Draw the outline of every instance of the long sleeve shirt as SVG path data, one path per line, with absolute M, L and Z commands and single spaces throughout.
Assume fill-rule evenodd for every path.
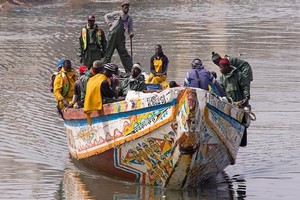
M 120 22 L 120 17 L 123 22 L 125 30 L 127 30 L 128 34 L 129 35 L 133 34 L 133 22 L 132 17 L 127 14 L 126 15 L 122 12 L 124 11 L 114 11 L 110 13 L 107 13 L 104 17 L 105 21 L 110 27 L 110 31 L 114 29 Z

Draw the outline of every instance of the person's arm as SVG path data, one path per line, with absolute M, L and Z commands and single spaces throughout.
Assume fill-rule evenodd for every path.
M 246 77 L 245 77 L 241 74 L 240 73 L 239 82 L 240 86 L 242 90 L 244 97 L 250 99 L 250 86 L 249 82 Z
M 54 82 L 54 90 L 53 92 L 55 97 L 58 102 L 63 102 L 64 106 L 67 107 L 68 105 L 68 103 L 64 98 L 61 93 L 62 93 L 63 85 L 63 80 L 61 74 L 58 74 L 55 79 Z
M 189 71 L 188 71 L 184 80 L 184 87 L 189 87 L 190 85 Z
M 156 72 L 154 66 L 153 59 L 154 61 L 154 56 L 152 56 L 150 60 L 150 72 L 154 75 L 156 75 Z
M 165 55 L 163 58 L 163 63 L 162 70 L 161 74 L 164 75 L 168 74 L 167 73 L 169 61 L 167 57 Z
M 120 12 L 118 11 L 113 11 L 115 12 L 107 13 L 104 17 L 104 19 L 107 25 L 110 27 L 113 25 L 113 21 L 119 18 L 120 16 Z
M 111 98 L 116 97 L 116 94 L 115 93 L 111 88 L 107 80 L 104 80 L 102 83 L 100 89 L 101 87 L 101 92 L 102 98 L 105 97 Z

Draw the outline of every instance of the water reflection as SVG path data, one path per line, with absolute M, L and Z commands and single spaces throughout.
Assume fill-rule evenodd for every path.
M 66 169 L 63 177 L 62 184 L 59 188 L 56 195 L 57 199 L 110 199 L 119 200 L 124 199 L 137 200 L 158 200 L 162 199 L 183 200 L 206 199 L 234 199 L 234 192 L 232 188 L 232 185 L 225 173 L 219 176 L 217 182 L 208 182 L 197 189 L 189 190 L 180 190 L 164 189 L 156 187 L 144 186 L 126 182 L 119 181 L 106 177 L 102 175 L 77 171 L 76 170 Z M 241 187 L 237 189 L 239 199 L 243 199 L 245 196 L 245 188 Z

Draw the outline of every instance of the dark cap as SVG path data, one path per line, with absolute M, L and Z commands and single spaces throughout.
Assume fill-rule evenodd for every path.
M 124 0 L 121 5 L 121 7 L 125 6 L 126 5 L 130 5 L 130 2 L 128 0 Z
M 95 16 L 91 15 L 88 16 L 88 21 L 95 21 Z
M 216 64 L 218 64 L 218 62 L 221 58 L 221 57 L 218 53 L 212 52 L 212 61 Z
M 193 60 L 191 64 L 193 69 L 194 68 L 202 67 L 202 61 L 198 58 L 197 58 Z
M 118 66 L 116 64 L 110 63 L 108 63 L 104 65 L 104 69 L 108 70 L 114 73 L 117 73 L 118 71 Z

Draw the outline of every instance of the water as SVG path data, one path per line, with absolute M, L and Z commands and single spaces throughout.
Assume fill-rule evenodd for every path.
M 81 28 L 86 22 L 86 17 L 91 13 L 96 15 L 96 20 L 106 33 L 108 29 L 104 24 L 103 15 L 108 12 L 119 8 L 119 3 L 114 1 L 82 1 L 69 0 L 46 5 L 40 5 L 25 9 L 18 9 L 11 11 L 0 11 L 0 93 L 0 199 L 66 199 L 81 195 L 82 199 L 267 199 L 297 199 L 300 194 L 299 188 L 300 178 L 300 138 L 299 134 L 300 124 L 299 82 L 300 44 L 300 1 L 275 0 L 271 1 L 245 0 L 168 1 L 158 0 L 154 2 L 145 0 L 133 1 L 130 12 L 134 20 L 135 36 L 133 42 L 133 54 L 134 62 L 140 62 L 143 66 L 148 67 L 150 58 L 154 52 L 155 44 L 160 43 L 170 60 L 169 73 L 169 80 L 176 80 L 181 84 L 193 58 L 199 57 L 207 68 L 219 72 L 211 61 L 211 52 L 215 51 L 222 55 L 242 53 L 242 58 L 250 63 L 254 72 L 254 80 L 251 86 L 251 103 L 257 118 L 248 131 L 248 147 L 240 149 L 235 166 L 230 166 L 214 181 L 205 186 L 189 191 L 162 190 L 158 188 L 141 186 L 89 171 L 69 158 L 63 122 L 56 114 L 54 97 L 49 91 L 49 78 L 58 58 L 69 58 L 77 70 L 79 64 L 77 56 L 77 43 Z M 117 63 L 121 63 L 116 55 L 112 59 Z

